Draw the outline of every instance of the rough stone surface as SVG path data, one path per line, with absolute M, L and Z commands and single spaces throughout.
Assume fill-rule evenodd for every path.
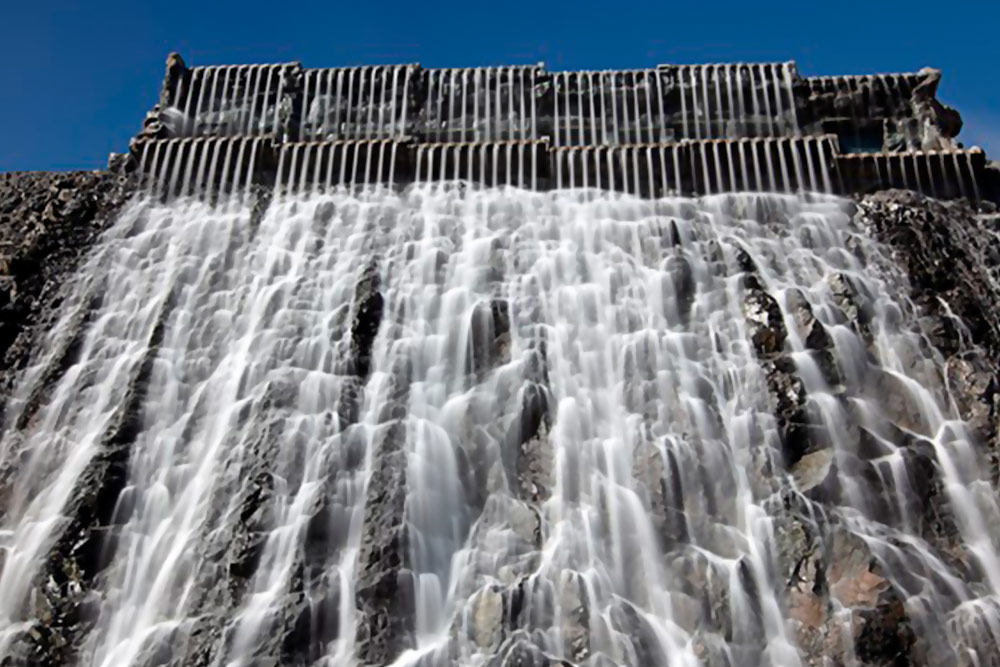
M 131 182 L 123 173 L 98 172 L 0 174 L 0 378 L 0 405 L 4 404 L 21 370 L 31 362 L 42 336 L 53 322 L 75 270 L 132 191 Z M 31 629 L 15 647 L 26 660 L 41 664 L 62 664 L 72 655 L 85 620 L 84 603 L 89 584 L 101 567 L 100 550 L 117 497 L 125 483 L 129 444 L 136 430 L 136 413 L 151 367 L 151 357 L 144 361 L 128 392 L 132 399 L 121 406 L 97 455 L 81 476 L 80 491 L 67 508 L 68 524 L 43 567 L 37 583 L 36 616 L 44 621 Z M 32 396 L 20 420 L 30 419 L 42 396 Z M 9 471 L 0 470 L 0 503 L 5 492 Z
M 356 629 L 359 659 L 366 665 L 381 665 L 389 662 L 412 644 L 414 604 L 411 574 L 408 565 L 410 551 L 405 521 L 407 410 L 410 381 L 408 365 L 399 363 L 393 368 L 389 400 L 382 408 L 373 445 L 371 469 L 365 506 L 363 535 L 357 563 L 356 600 L 360 620 Z M 380 280 L 375 267 L 368 267 L 357 284 L 351 339 L 353 366 L 359 377 L 366 378 L 369 371 L 373 342 L 383 314 L 383 298 L 379 290 Z
M 964 202 L 942 203 L 911 192 L 891 191 L 867 196 L 859 204 L 858 219 L 873 236 L 891 249 L 894 261 L 904 266 L 908 277 L 910 296 L 922 317 L 921 326 L 929 342 L 944 358 L 948 386 L 963 418 L 969 421 L 977 438 L 987 447 L 994 484 L 1000 479 L 998 464 L 1000 397 L 998 393 L 1000 365 L 1000 253 L 997 249 L 996 231 L 991 221 L 980 219 Z
M 762 364 L 780 434 L 784 463 L 797 493 L 783 492 L 780 503 L 770 501 L 779 566 L 778 575 L 784 582 L 784 605 L 806 666 L 859 664 L 869 667 L 949 664 L 950 656 L 934 655 L 930 647 L 948 645 L 948 639 L 919 636 L 900 593 L 880 570 L 879 559 L 870 546 L 849 531 L 837 509 L 837 467 L 844 464 L 813 436 L 802 382 L 787 352 L 794 336 L 813 357 L 834 391 L 861 391 L 876 399 L 896 424 L 917 433 L 926 430 L 913 406 L 908 406 L 888 374 L 870 375 L 863 387 L 839 388 L 836 365 L 824 362 L 832 341 L 799 295 L 787 293 L 788 327 L 774 298 L 761 289 L 752 264 L 746 264 L 744 283 L 744 317 L 755 351 Z M 860 228 L 888 249 L 891 261 L 904 268 L 907 282 L 899 286 L 928 345 L 942 358 L 944 376 L 936 380 L 947 392 L 987 455 L 994 485 L 998 478 L 998 370 L 1000 366 L 1000 257 L 995 249 L 997 222 L 960 202 L 946 204 L 911 192 L 889 191 L 860 198 L 855 217 Z M 918 519 L 917 531 L 947 564 L 975 579 L 974 567 L 963 552 L 930 443 L 901 431 L 892 438 L 904 451 L 916 496 L 908 512 Z M 846 275 L 834 274 L 827 281 L 844 322 L 871 346 L 870 322 L 875 297 Z M 848 461 L 862 479 L 871 472 L 864 459 L 880 455 L 875 439 L 862 428 L 852 434 L 858 441 L 858 461 Z
M 58 305 L 75 268 L 131 192 L 131 184 L 127 177 L 116 173 L 97 171 L 61 173 L 33 172 L 0 174 L 0 360 L 0 398 L 6 397 L 16 374 L 29 360 L 36 334 L 51 324 L 49 317 Z

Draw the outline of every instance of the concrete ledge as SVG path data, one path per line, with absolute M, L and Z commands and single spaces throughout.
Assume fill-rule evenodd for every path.
M 701 139 L 773 137 L 823 133 L 823 128 L 894 120 L 881 142 L 889 142 L 915 115 L 914 96 L 933 96 L 940 73 L 934 70 L 905 74 L 801 78 L 794 63 L 741 63 L 702 65 L 662 65 L 647 69 L 549 72 L 539 65 L 428 69 L 412 64 L 310 69 L 294 63 L 186 68 L 179 56 L 170 57 L 159 105 L 149 113 L 141 135 L 151 139 L 204 136 L 272 136 L 289 141 L 416 138 L 430 142 L 482 142 L 549 139 L 553 146 L 622 145 Z M 919 122 L 913 131 L 924 132 Z
M 539 190 L 558 188 L 601 188 L 647 197 L 714 194 L 733 191 L 863 193 L 895 188 L 909 189 L 941 199 L 998 200 L 1000 193 L 989 178 L 985 156 L 980 149 L 879 154 L 840 154 L 834 135 L 812 137 L 689 141 L 621 146 L 552 147 L 547 140 L 461 143 L 427 143 L 408 138 L 277 143 L 271 138 L 195 138 L 136 141 L 129 162 L 147 188 L 163 197 L 234 192 L 256 185 L 291 193 L 342 186 L 381 184 L 399 188 L 414 182 L 459 180 L 484 187 L 506 185 Z

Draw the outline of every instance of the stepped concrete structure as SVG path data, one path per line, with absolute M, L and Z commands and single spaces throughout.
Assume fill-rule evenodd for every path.
M 549 72 L 542 65 L 428 69 L 413 64 L 311 69 L 294 64 L 188 67 L 178 54 L 169 56 L 160 98 L 130 147 L 131 166 L 165 194 L 231 190 L 251 183 L 291 191 L 354 184 L 404 185 L 411 182 L 460 179 L 485 186 L 508 185 L 534 189 L 593 187 L 652 197 L 709 194 L 734 191 L 865 193 L 894 188 L 910 189 L 936 198 L 999 199 L 1000 172 L 978 147 L 965 148 L 955 139 L 962 125 L 958 113 L 935 99 L 940 71 L 837 77 L 803 77 L 793 63 L 666 65 L 640 70 Z

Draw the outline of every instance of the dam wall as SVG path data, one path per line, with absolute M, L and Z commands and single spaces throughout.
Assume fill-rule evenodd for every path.
M 543 65 L 429 69 L 413 64 L 309 69 L 295 63 L 188 67 L 176 53 L 169 57 L 159 102 L 149 113 L 129 152 L 130 168 L 141 173 L 144 182 L 166 195 L 230 191 L 251 185 L 299 191 L 349 185 L 403 186 L 416 181 L 463 180 L 484 186 L 507 185 L 535 189 L 594 187 L 646 197 L 701 195 L 733 191 L 865 193 L 900 187 L 941 199 L 998 200 L 997 179 L 980 148 L 965 148 L 953 139 L 962 125 L 958 113 L 935 100 L 940 71 L 927 69 L 912 73 L 826 77 L 801 77 L 794 63 L 667 65 L 637 70 L 550 72 Z

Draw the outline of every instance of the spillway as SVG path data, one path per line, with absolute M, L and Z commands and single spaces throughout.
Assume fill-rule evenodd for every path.
M 137 140 L 123 172 L 135 188 L 73 271 L 5 401 L 0 460 L 0 665 L 57 664 L 109 667 L 168 665 L 628 666 L 991 665 L 1000 653 L 1000 531 L 993 416 L 977 408 L 995 370 L 990 326 L 948 301 L 954 285 L 939 277 L 932 299 L 921 296 L 922 267 L 902 247 L 893 219 L 987 218 L 994 191 L 983 153 L 951 146 L 842 154 L 847 134 L 815 132 L 825 82 L 803 83 L 792 64 L 681 66 L 622 72 L 549 73 L 538 67 L 423 70 L 409 65 L 300 71 L 293 65 L 186 69 L 171 60 L 155 127 Z M 890 107 L 920 86 L 920 77 L 870 78 L 860 83 L 874 108 Z M 1000 291 L 989 265 L 960 268 L 991 295 Z M 881 203 L 887 187 L 905 187 L 952 203 L 917 197 Z

